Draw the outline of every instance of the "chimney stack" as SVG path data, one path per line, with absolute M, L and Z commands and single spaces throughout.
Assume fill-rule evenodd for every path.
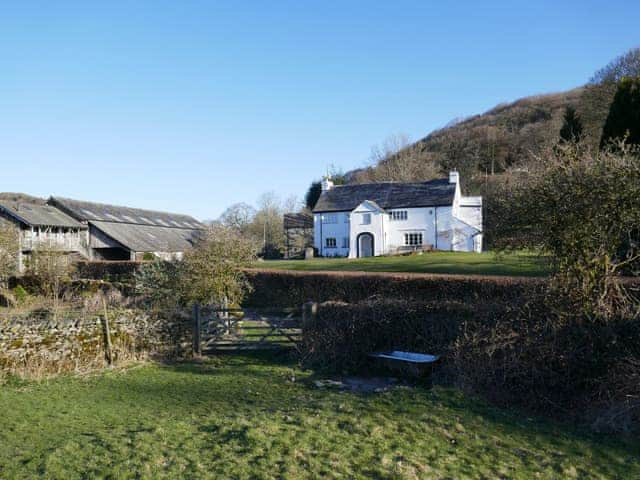
M 449 183 L 454 184 L 458 184 L 459 182 L 459 173 L 456 171 L 450 171 L 449 176 Z
M 321 183 L 321 189 L 323 192 L 329 190 L 334 187 L 334 184 L 329 176 L 325 177 L 324 177 Z

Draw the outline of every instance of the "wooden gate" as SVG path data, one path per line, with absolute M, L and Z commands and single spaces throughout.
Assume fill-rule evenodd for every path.
M 301 338 L 301 309 L 237 309 L 195 305 L 193 311 L 193 351 L 195 355 L 248 350 L 266 350 L 297 349 Z

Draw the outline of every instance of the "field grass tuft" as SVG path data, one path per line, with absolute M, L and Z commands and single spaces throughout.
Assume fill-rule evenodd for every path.
M 63 377 L 39 383 L 7 382 L 0 388 L 0 478 L 250 478 L 501 478 L 520 479 L 543 478 L 640 478 L 640 444 L 595 435 L 494 408 L 451 389 L 398 388 L 379 394 L 364 395 L 313 388 L 311 372 L 303 371 L 285 358 L 257 355 L 217 357 L 203 362 L 168 365 L 151 364 L 84 377 Z

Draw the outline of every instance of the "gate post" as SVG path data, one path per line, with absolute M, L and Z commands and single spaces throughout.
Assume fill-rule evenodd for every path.
M 302 327 L 303 331 L 311 324 L 315 322 L 317 314 L 318 304 L 312 301 L 310 301 L 303 304 L 302 309 Z
M 198 357 L 201 356 L 201 329 L 200 306 L 197 302 L 193 306 L 193 344 L 192 348 L 194 357 Z

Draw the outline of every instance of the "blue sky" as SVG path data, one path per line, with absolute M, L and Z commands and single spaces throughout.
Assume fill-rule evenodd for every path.
M 453 118 L 483 112 L 496 104 L 528 95 L 569 89 L 585 83 L 594 71 L 639 42 L 640 1 L 365 2 L 331 1 L 218 2 L 157 0 L 146 2 L 3 2 L 0 8 L 0 191 L 20 191 L 41 196 L 56 195 L 192 214 L 200 218 L 214 218 L 235 201 L 254 203 L 262 192 L 274 191 L 282 196 L 303 195 L 310 181 L 321 176 L 329 164 L 348 169 L 364 165 L 373 146 L 392 134 L 404 133 L 416 140 Z

